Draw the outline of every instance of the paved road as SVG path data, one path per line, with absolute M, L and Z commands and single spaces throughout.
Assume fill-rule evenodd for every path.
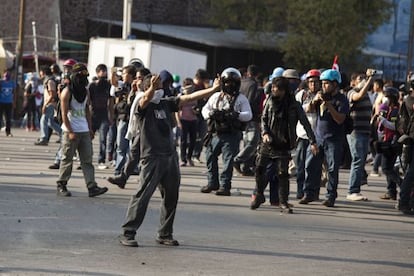
M 340 171 L 339 197 L 335 208 L 329 209 L 316 202 L 306 206 L 298 205 L 292 194 L 291 202 L 295 205 L 293 214 L 280 214 L 279 210 L 266 203 L 256 211 L 248 209 L 254 178 L 235 176 L 233 186 L 239 189 L 242 194 L 224 198 L 198 192 L 200 187 L 206 183 L 205 167 L 199 164 L 194 167 L 182 167 L 182 183 L 179 203 L 175 224 L 175 236 L 182 246 L 172 248 L 159 245 L 154 242 L 159 218 L 160 197 L 158 191 L 154 194 L 144 223 L 137 236 L 140 248 L 127 248 L 120 245 L 117 240 L 130 196 L 136 188 L 137 176 L 132 176 L 124 191 L 107 183 L 105 178 L 111 175 L 111 170 L 96 171 L 98 184 L 111 188 L 108 193 L 98 198 L 89 198 L 80 171 L 74 170 L 69 186 L 73 194 L 72 198 L 59 198 L 55 195 L 57 172 L 46 169 L 52 162 L 58 144 L 52 143 L 48 147 L 32 146 L 38 134 L 13 128 L 14 137 L 8 138 L 0 132 L 0 275 L 267 275 L 414 275 L 414 217 L 399 215 L 394 208 L 395 202 L 379 200 L 379 196 L 386 190 L 383 177 L 369 178 L 369 186 L 364 186 L 363 191 L 370 200 L 366 202 L 349 202 L 344 199 L 349 171 Z

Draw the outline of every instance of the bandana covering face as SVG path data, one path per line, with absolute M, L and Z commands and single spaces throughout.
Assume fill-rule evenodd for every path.
M 83 102 L 85 99 L 87 94 L 87 90 L 86 87 L 88 83 L 87 77 L 82 75 L 76 75 L 72 74 L 71 79 L 70 88 L 71 86 L 71 92 L 72 92 L 75 99 L 79 102 Z
M 75 99 L 79 102 L 83 102 L 86 98 L 87 92 L 86 86 L 88 85 L 88 81 L 87 76 L 88 78 L 89 74 L 85 65 L 81 63 L 76 63 L 72 68 L 72 73 L 70 77 L 70 82 L 71 92 L 72 92 Z

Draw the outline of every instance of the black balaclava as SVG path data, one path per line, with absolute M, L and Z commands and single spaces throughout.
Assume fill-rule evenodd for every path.
M 79 74 L 72 74 L 70 78 L 70 82 L 71 92 L 72 92 L 75 99 L 79 102 L 83 102 L 86 98 L 87 92 L 86 86 L 88 85 L 88 81 L 87 76 Z

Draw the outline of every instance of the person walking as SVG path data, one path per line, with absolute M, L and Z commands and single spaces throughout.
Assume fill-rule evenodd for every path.
M 94 135 L 92 129 L 91 116 L 89 108 L 89 95 L 86 87 L 88 83 L 87 76 L 89 75 L 86 66 L 80 63 L 78 63 L 73 66 L 70 78 L 70 84 L 62 91 L 61 98 L 63 139 L 62 144 L 62 157 L 59 170 L 59 177 L 57 181 L 57 196 L 70 197 L 71 193 L 67 188 L 67 184 L 71 176 L 73 163 L 73 157 L 76 150 L 78 151 L 82 170 L 87 187 L 89 197 L 94 197 L 103 194 L 109 190 L 105 187 L 98 187 L 95 178 L 95 171 L 92 162 L 93 153 L 92 146 L 92 140 Z
M 234 159 L 234 167 L 240 175 L 249 176 L 254 175 L 254 163 L 256 155 L 256 151 L 260 138 L 260 132 L 261 104 L 262 95 L 260 92 L 258 83 L 256 79 L 259 73 L 259 68 L 255 65 L 249 65 L 247 69 L 247 77 L 241 80 L 240 92 L 247 97 L 251 108 L 253 117 L 249 122 L 247 122 L 245 130 L 243 132 L 243 146 Z
M 299 121 L 302 124 L 310 141 L 310 146 L 313 154 L 317 154 L 318 150 L 315 137 L 310 124 L 302 108 L 300 103 L 296 101 L 292 92 L 291 92 L 288 79 L 284 77 L 279 77 L 272 80 L 271 95 L 265 105 L 262 116 L 261 126 L 262 140 L 258 152 L 258 157 L 256 163 L 256 194 L 253 194 L 250 208 L 253 210 L 257 209 L 261 204 L 265 202 L 264 192 L 268 181 L 266 173 L 266 169 L 269 163 L 274 163 L 276 168 L 276 174 L 278 178 L 279 191 L 278 189 L 280 208 L 291 213 L 291 206 L 288 202 L 289 188 L 289 174 L 288 172 L 290 156 L 290 150 L 294 149 L 296 145 L 296 126 Z

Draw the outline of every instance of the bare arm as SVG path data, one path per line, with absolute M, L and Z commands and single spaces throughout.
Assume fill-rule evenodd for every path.
M 61 105 L 62 121 L 69 133 L 73 133 L 73 131 L 71 127 L 71 125 L 68 118 L 68 113 L 70 105 L 70 92 L 68 88 L 67 87 L 62 91 L 61 98 Z
M 138 104 L 140 109 L 145 109 L 148 105 L 154 96 L 154 93 L 156 89 L 160 86 L 161 81 L 159 75 L 157 75 L 151 77 L 150 87 L 145 91 L 143 96 L 140 99 Z
M 88 125 L 89 131 L 92 132 L 92 121 L 90 107 L 89 109 L 90 103 L 90 96 L 88 91 L 87 96 L 87 102 L 85 108 L 85 115 Z
M 216 78 L 213 83 L 213 86 L 209 88 L 197 91 L 187 95 L 184 95 L 180 96 L 180 104 L 182 104 L 186 102 L 193 101 L 211 96 L 214 93 L 220 90 L 220 78 Z
M 373 73 L 372 69 L 367 69 L 366 74 L 368 77 L 368 78 L 363 87 L 358 92 L 354 93 L 352 93 L 351 98 L 350 100 L 354 102 L 357 101 L 361 100 L 367 93 L 373 81 Z

